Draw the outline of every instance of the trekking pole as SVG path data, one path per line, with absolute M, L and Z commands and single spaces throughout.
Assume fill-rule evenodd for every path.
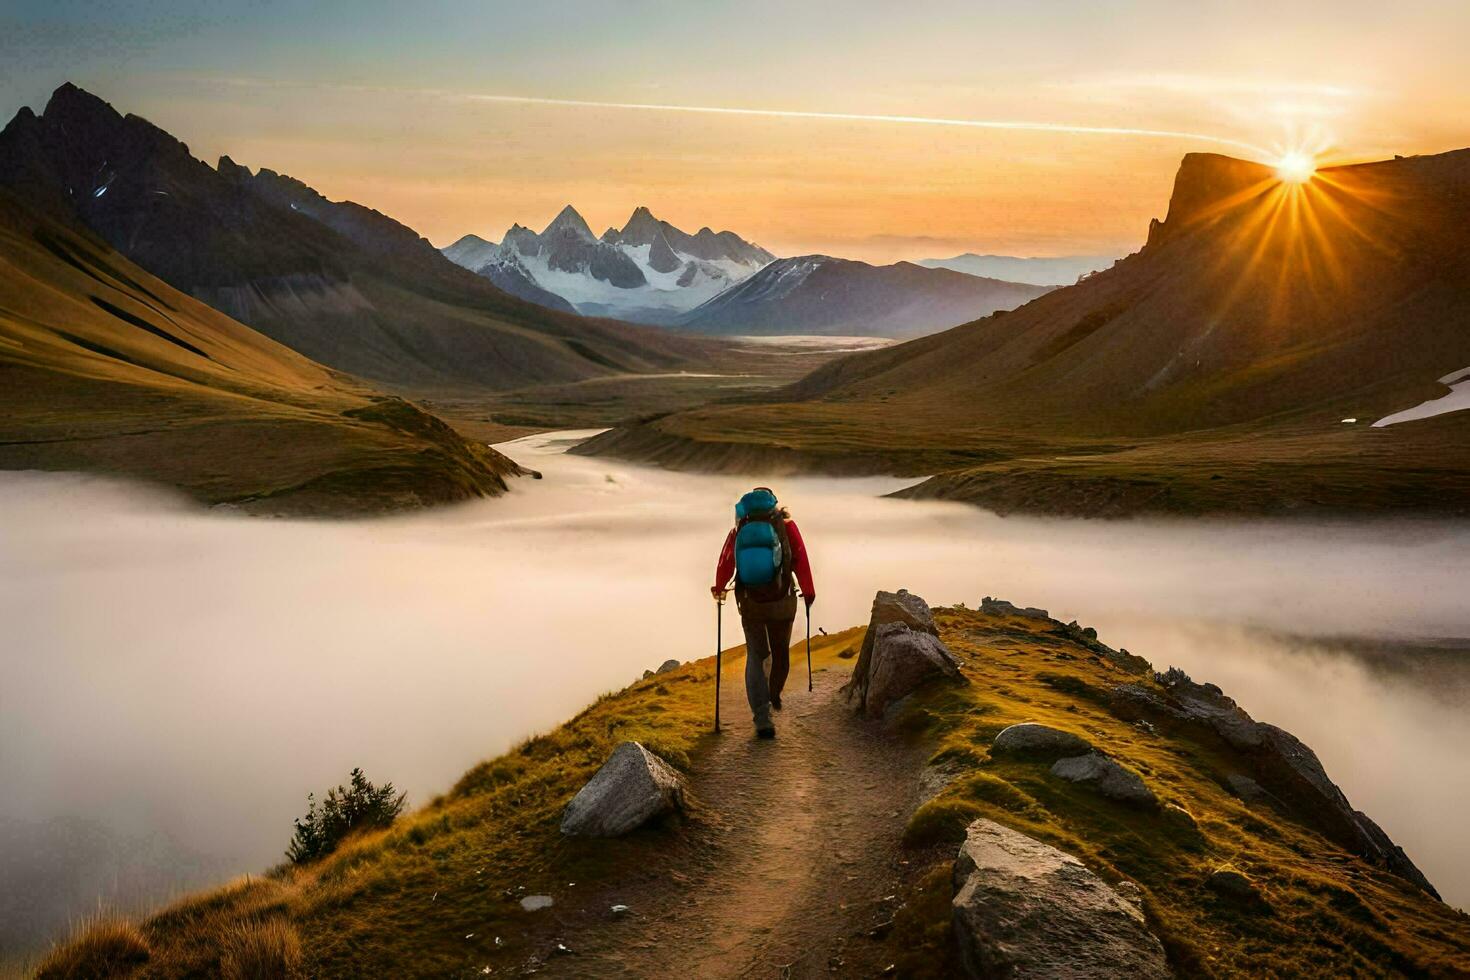
M 717 734 L 720 730 L 720 696 L 722 656 L 722 644 L 721 639 L 723 598 L 717 598 L 717 638 L 716 661 L 714 729 Z
M 810 616 L 810 604 L 805 602 L 806 630 L 806 649 L 808 666 L 809 684 L 809 692 L 813 691 L 811 655 Z

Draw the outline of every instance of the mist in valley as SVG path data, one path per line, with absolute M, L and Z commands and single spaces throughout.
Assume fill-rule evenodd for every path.
M 403 518 L 365 522 L 274 521 L 210 513 L 160 491 L 64 474 L 0 473 L 0 951 L 14 954 L 101 902 L 128 908 L 277 863 L 307 795 L 344 780 L 353 765 L 408 792 L 413 805 L 448 789 L 467 767 L 567 718 L 599 693 L 623 686 L 666 659 L 695 660 L 715 652 L 714 613 L 708 592 L 714 560 L 746 478 L 678 474 L 561 454 L 571 436 L 538 436 L 500 447 L 546 477 L 518 482 L 509 497 Z M 907 588 L 939 606 L 997 596 L 1097 627 L 1103 641 L 1220 685 L 1258 719 L 1286 727 L 1312 746 L 1353 803 L 1379 821 L 1453 904 L 1470 905 L 1470 856 L 1459 843 L 1459 817 L 1470 805 L 1470 775 L 1457 748 L 1470 743 L 1470 652 L 1452 641 L 1470 636 L 1470 525 L 1425 523 L 1105 522 L 1003 519 L 964 505 L 881 499 L 904 480 L 780 478 L 773 485 L 804 531 L 818 582 L 813 626 L 833 631 L 865 622 L 874 590 Z M 740 643 L 735 616 L 726 617 L 724 645 Z

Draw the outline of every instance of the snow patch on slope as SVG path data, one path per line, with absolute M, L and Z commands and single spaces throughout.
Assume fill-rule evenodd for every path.
M 1438 379 L 1440 383 L 1450 387 L 1450 392 L 1440 398 L 1428 400 L 1418 405 L 1387 416 L 1373 423 L 1373 427 L 1384 427 L 1400 423 L 1430 418 L 1456 411 L 1470 409 L 1470 366 Z

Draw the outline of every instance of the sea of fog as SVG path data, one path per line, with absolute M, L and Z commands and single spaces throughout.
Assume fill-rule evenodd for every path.
M 546 477 L 518 481 L 510 496 L 406 518 L 355 522 L 270 521 L 208 512 L 159 491 L 72 475 L 0 473 L 0 961 L 100 903 L 127 908 L 277 863 L 307 794 L 342 781 L 353 765 L 425 802 L 471 765 L 565 719 L 599 693 L 621 687 L 666 659 L 697 659 L 715 650 L 712 566 L 746 479 L 680 474 L 563 454 L 577 432 L 528 438 L 500 447 Z M 1219 684 L 1257 718 L 1284 726 L 1312 745 L 1354 804 L 1378 819 L 1454 904 L 1470 905 L 1470 851 L 1463 847 L 1462 815 L 1470 809 L 1470 650 L 1452 641 L 1470 636 L 1470 525 L 1413 523 L 1121 522 L 1005 519 L 962 505 L 880 499 L 902 483 L 891 479 L 782 478 L 774 484 L 808 540 L 819 589 L 813 624 L 835 630 L 864 622 L 874 590 L 905 587 L 940 605 L 998 596 L 1097 627 L 1103 640 Z M 1439 648 L 1423 653 L 1403 649 L 1405 640 Z

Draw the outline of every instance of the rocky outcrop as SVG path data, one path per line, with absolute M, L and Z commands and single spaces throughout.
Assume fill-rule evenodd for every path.
M 901 589 L 898 593 L 878 592 L 875 598 L 869 624 L 852 678 L 846 687 L 847 696 L 860 712 L 872 717 L 881 717 L 890 706 L 926 683 L 938 679 L 963 682 L 958 662 L 939 638 L 932 613 L 924 599 Z
M 1142 912 L 1069 854 L 983 818 L 970 825 L 954 865 L 953 920 L 961 961 L 968 977 L 1045 978 L 1080 978 L 1128 976 L 1137 980 L 1172 977 L 1161 943 L 1148 929 Z
M 984 614 L 999 616 L 1018 616 L 1026 618 L 1043 619 L 1050 619 L 1047 610 L 1034 607 L 1018 607 L 1008 601 L 987 596 L 982 599 L 979 611 Z
M 1206 887 L 1226 901 L 1246 911 L 1261 912 L 1269 910 L 1269 905 L 1265 900 L 1255 883 L 1242 873 L 1232 868 L 1220 868 L 1212 872 L 1205 881 Z
M 1055 777 L 1081 785 L 1106 798 L 1130 805 L 1153 809 L 1158 807 L 1158 800 L 1139 775 L 1102 753 L 1093 752 L 1086 755 L 1060 759 L 1052 766 L 1050 773 Z
M 1050 761 L 1064 757 L 1084 755 L 1093 751 L 1093 746 L 1085 739 L 1075 734 L 1037 723 L 1028 722 L 1009 726 L 998 734 L 993 741 L 990 750 L 990 756 L 1045 760 Z
M 937 638 L 926 633 L 913 630 L 903 624 L 893 623 L 879 627 L 869 674 L 865 686 L 861 708 L 869 717 L 882 717 L 889 707 L 931 681 L 941 679 L 963 683 L 958 663 L 945 645 Z
M 910 593 L 904 588 L 895 593 L 882 591 L 877 592 L 871 608 L 870 619 L 854 670 L 854 685 L 858 679 L 867 677 L 878 627 L 890 623 L 902 623 L 915 630 L 929 633 L 937 638 L 938 630 L 932 612 L 924 599 Z M 854 693 L 853 685 L 849 685 L 849 697 Z
M 1127 720 L 1144 720 L 1163 728 L 1186 727 L 1212 733 L 1237 752 L 1250 764 L 1250 773 L 1231 773 L 1227 778 L 1233 792 L 1251 802 L 1272 802 L 1335 842 L 1412 883 L 1438 899 L 1438 892 L 1402 850 L 1369 817 L 1353 809 L 1345 795 L 1331 780 L 1314 752 L 1288 731 L 1254 720 L 1216 685 L 1195 683 L 1186 672 L 1174 667 L 1155 675 L 1156 688 L 1133 683 L 1114 686 L 1109 695 L 1111 712 Z
M 684 780 L 677 772 L 638 742 L 630 741 L 619 745 L 589 782 L 573 798 L 563 813 L 560 830 L 567 836 L 614 837 L 628 833 L 657 816 L 685 806 Z

